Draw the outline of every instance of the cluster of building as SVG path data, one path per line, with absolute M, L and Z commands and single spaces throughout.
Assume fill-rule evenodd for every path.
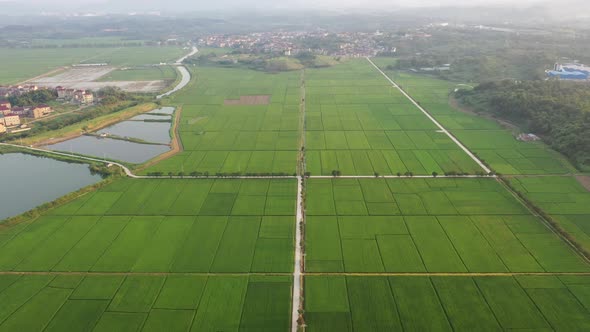
M 35 85 L 19 85 L 15 86 L 0 86 L 0 97 L 3 98 L 7 98 L 13 96 L 19 96 L 24 94 L 27 93 L 39 90 L 39 87 Z
M 94 96 L 92 92 L 85 90 L 70 89 L 59 86 L 56 89 L 58 96 L 58 100 L 65 101 L 78 104 L 92 104 L 94 101 Z
M 231 48 L 244 51 L 250 53 L 275 53 L 287 55 L 296 55 L 302 52 L 310 52 L 320 55 L 356 57 L 374 56 L 380 52 L 391 51 L 381 47 L 374 37 L 378 37 L 383 34 L 378 31 L 374 33 L 354 32 L 330 33 L 322 31 L 315 32 L 275 32 L 253 33 L 245 35 L 212 35 L 201 39 L 197 42 L 201 46 L 224 48 Z M 319 48 L 310 46 L 308 40 L 331 40 L 327 43 L 311 43 L 314 45 L 330 45 L 330 47 Z
M 546 73 L 549 78 L 556 78 L 564 80 L 590 80 L 590 67 L 577 63 L 571 63 L 563 64 L 555 63 L 553 70 L 547 70 Z
M 11 103 L 3 99 L 0 103 L 0 133 L 6 133 L 10 128 L 12 132 L 19 131 L 25 128 L 17 128 L 21 126 L 21 118 L 32 118 L 37 119 L 48 115 L 53 112 L 51 107 L 43 104 L 32 107 L 12 107 Z

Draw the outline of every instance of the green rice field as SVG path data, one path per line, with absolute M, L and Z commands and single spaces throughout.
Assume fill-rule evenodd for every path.
M 589 272 L 590 268 L 587 263 L 518 202 L 497 181 L 490 179 L 394 179 L 310 179 L 307 185 L 306 260 L 306 270 L 312 272 Z
M 205 276 L 183 275 L 172 276 L 76 275 L 2 275 L 0 279 L 1 300 L 0 313 L 0 331 L 193 331 L 259 331 L 269 326 L 274 330 L 286 331 L 289 327 L 291 277 L 241 276 Z
M 389 77 L 395 81 L 417 101 L 447 129 L 481 159 L 488 163 L 497 173 L 514 175 L 523 174 L 563 174 L 575 172 L 575 168 L 561 155 L 540 142 L 520 142 L 514 137 L 519 132 L 513 133 L 507 129 L 501 127 L 497 122 L 480 117 L 476 115 L 459 111 L 448 104 L 449 94 L 456 88 L 462 88 L 466 86 L 426 76 L 395 71 L 386 71 L 385 67 L 393 61 L 385 57 L 372 60 L 383 69 Z
M 590 250 L 590 191 L 581 185 L 575 177 L 520 177 L 510 179 L 510 181 L 515 188 L 522 193 L 537 206 L 542 209 L 554 219 L 563 228 L 588 250 Z
M 426 174 L 451 172 L 460 173 L 474 173 L 482 170 L 458 146 L 418 109 L 366 61 L 365 59 L 352 61 L 327 69 L 306 70 L 306 149 L 307 171 L 314 175 L 329 175 L 336 170 L 343 175 L 371 175 L 376 173 L 384 175 L 410 172 L 414 174 Z
M 512 330 L 543 331 L 583 331 L 590 328 L 590 314 L 588 305 L 590 300 L 590 278 L 544 276 L 492 277 L 429 277 L 413 276 L 373 277 L 335 276 L 307 276 L 305 280 L 306 322 L 308 331 L 493 331 Z
M 28 49 L 0 48 L 0 84 L 14 84 L 43 74 L 60 67 L 83 63 L 108 63 L 114 66 L 128 66 L 154 64 L 175 60 L 189 52 L 178 47 L 122 47 L 118 48 L 40 48 Z
M 66 203 L 43 211 L 39 216 L 21 222 L 0 224 L 0 332 L 7 331 L 224 331 L 291 331 L 296 245 L 302 245 L 303 273 L 301 323 L 307 331 L 590 331 L 590 263 L 522 203 L 501 181 L 492 177 L 373 177 L 379 175 L 481 172 L 479 166 L 364 59 L 356 59 L 328 68 L 271 74 L 242 69 L 191 67 L 193 80 L 188 87 L 168 100 L 181 108 L 178 131 L 183 151 L 141 171 L 209 175 L 202 178 L 117 178 Z M 522 175 L 508 178 L 512 186 L 558 221 L 565 230 L 590 248 L 590 194 L 574 177 L 533 175 L 572 172 L 570 164 L 541 144 L 516 142 L 509 132 L 490 121 L 456 111 L 447 104 L 450 83 L 396 73 L 402 85 L 448 129 L 499 172 Z M 298 184 L 296 178 L 222 178 L 215 174 L 297 174 L 312 173 L 301 183 L 305 222 L 302 244 L 295 243 Z M 370 177 L 313 177 L 334 172 Z M 304 154 L 307 169 L 297 169 L 299 155 Z M 119 55 L 112 53 L 93 58 L 116 60 Z
M 171 172 L 196 172 L 213 174 L 218 173 L 262 174 L 281 173 L 293 174 L 296 170 L 300 136 L 300 72 L 273 74 L 262 73 L 249 70 L 210 68 L 199 68 L 194 71 L 197 80 L 185 90 L 173 98 L 174 102 L 183 104 L 179 128 L 179 132 L 183 147 L 183 151 L 177 155 L 148 169 L 148 171 Z M 234 104 L 228 105 L 226 101 L 234 101 L 247 96 L 268 96 L 268 104 Z

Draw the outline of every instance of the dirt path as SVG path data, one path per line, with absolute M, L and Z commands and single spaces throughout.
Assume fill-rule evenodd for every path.
M 182 106 L 178 106 L 174 114 L 175 116 L 173 124 L 171 130 L 173 134 L 171 144 L 171 150 L 165 153 L 160 155 L 135 169 L 134 170 L 135 172 L 139 172 L 162 161 L 170 158 L 179 153 L 183 151 L 182 141 L 181 141 L 179 132 L 178 131 L 179 124 L 182 114 Z

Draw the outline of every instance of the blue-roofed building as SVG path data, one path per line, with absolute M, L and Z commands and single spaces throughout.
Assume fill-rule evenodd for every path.
M 590 67 L 580 64 L 575 63 L 571 64 L 558 64 L 556 63 L 553 70 L 546 71 L 547 76 L 551 78 L 557 78 L 565 80 L 590 80 Z

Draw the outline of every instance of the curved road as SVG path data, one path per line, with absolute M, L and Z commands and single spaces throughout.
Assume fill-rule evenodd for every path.
M 182 76 L 181 81 L 171 90 L 163 94 L 157 96 L 156 99 L 160 99 L 168 96 L 182 89 L 190 82 L 191 78 L 190 73 L 187 68 L 182 65 L 182 62 L 188 58 L 198 53 L 198 49 L 195 46 L 190 53 L 179 59 L 173 64 L 180 72 Z

